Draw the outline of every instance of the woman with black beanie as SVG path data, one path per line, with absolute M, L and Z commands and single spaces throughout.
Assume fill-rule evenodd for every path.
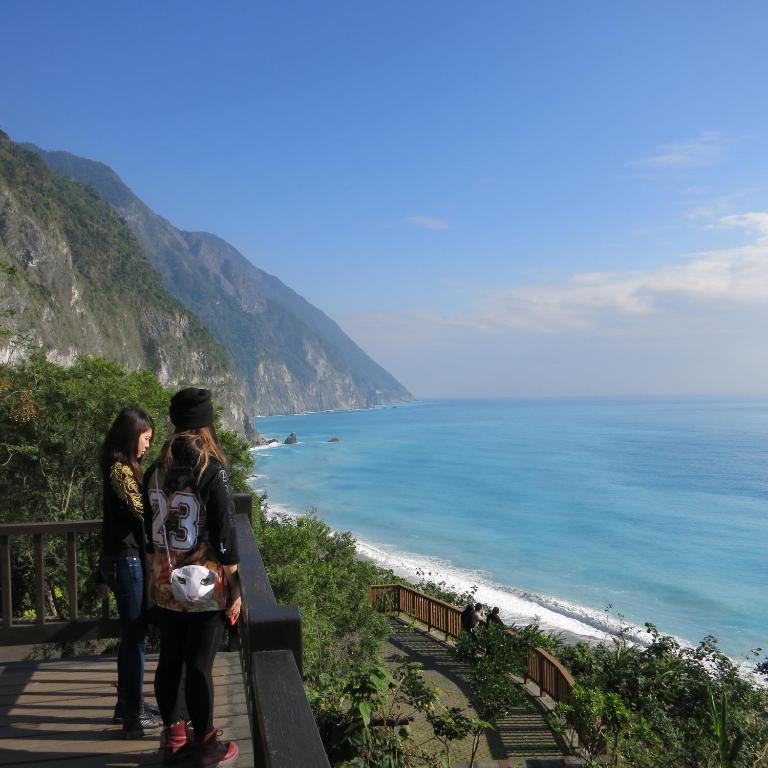
M 169 764 L 194 756 L 199 768 L 230 766 L 238 755 L 237 743 L 221 741 L 212 721 L 214 701 L 212 666 L 228 618 L 235 622 L 240 612 L 241 599 L 237 565 L 239 561 L 233 516 L 233 503 L 228 482 L 226 461 L 214 430 L 214 411 L 208 390 L 188 387 L 171 398 L 170 415 L 176 431 L 163 446 L 159 460 L 147 471 L 144 496 L 153 513 L 146 516 L 152 599 L 158 607 L 161 640 L 159 660 L 155 680 L 155 691 L 164 727 L 161 743 L 163 762 Z M 184 666 L 186 707 L 191 720 L 191 729 L 181 715 L 179 686 Z

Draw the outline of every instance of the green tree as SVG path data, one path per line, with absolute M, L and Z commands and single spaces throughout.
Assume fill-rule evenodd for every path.
M 636 726 L 643 727 L 618 695 L 614 693 L 606 693 L 597 689 L 575 685 L 572 691 L 572 703 L 558 705 L 558 711 L 579 736 L 579 746 L 591 763 L 601 754 L 608 753 L 612 756 L 614 765 L 618 765 L 625 744 Z

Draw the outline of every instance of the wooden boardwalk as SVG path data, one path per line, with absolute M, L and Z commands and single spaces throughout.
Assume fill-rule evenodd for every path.
M 121 727 L 110 723 L 116 698 L 116 659 L 113 655 L 55 661 L 11 662 L 0 665 L 0 768 L 14 766 L 56 768 L 127 768 L 162 765 L 158 751 L 160 730 L 149 731 L 142 740 L 126 741 L 121 738 Z M 219 652 L 214 665 L 214 681 L 216 695 L 214 725 L 223 730 L 225 739 L 237 741 L 240 751 L 237 768 L 252 768 L 254 764 L 251 736 L 239 657 L 236 653 Z M 145 690 L 148 700 L 153 702 L 153 681 L 157 658 L 156 654 L 147 656 Z

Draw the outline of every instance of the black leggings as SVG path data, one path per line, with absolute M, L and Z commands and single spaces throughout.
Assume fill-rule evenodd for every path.
M 164 724 L 168 726 L 178 722 L 181 716 L 179 691 L 182 669 L 186 665 L 185 694 L 187 709 L 197 737 L 201 738 L 211 730 L 214 699 L 212 669 L 215 656 L 223 637 L 224 611 L 183 612 L 160 609 L 160 627 L 161 639 L 160 656 L 155 677 L 155 694 Z

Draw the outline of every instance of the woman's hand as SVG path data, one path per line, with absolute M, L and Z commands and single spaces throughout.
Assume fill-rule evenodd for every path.
M 236 595 L 238 596 L 232 600 L 226 610 L 226 614 L 232 625 L 238 621 L 242 604 L 242 600 L 240 595 Z
M 238 621 L 242 605 L 242 601 L 239 575 L 237 571 L 237 566 L 224 566 L 224 570 L 227 580 L 229 588 L 229 603 L 226 609 L 226 615 L 231 624 L 235 624 Z
M 145 607 L 148 609 L 154 608 L 155 604 L 153 585 L 153 564 L 152 555 L 146 553 L 145 557 L 144 578 L 145 602 Z

